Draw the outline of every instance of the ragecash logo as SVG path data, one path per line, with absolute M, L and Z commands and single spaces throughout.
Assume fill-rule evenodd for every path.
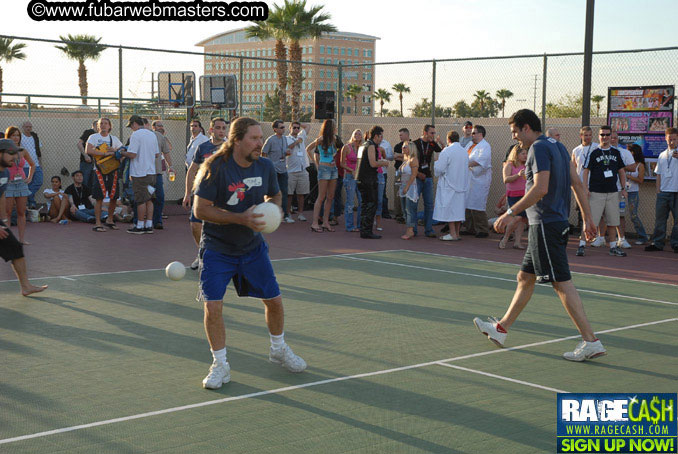
M 559 393 L 557 399 L 557 453 L 575 452 L 598 453 L 678 453 L 678 422 L 677 411 L 678 393 L 650 393 L 630 394 L 612 393 L 608 394 L 600 393 L 587 394 Z

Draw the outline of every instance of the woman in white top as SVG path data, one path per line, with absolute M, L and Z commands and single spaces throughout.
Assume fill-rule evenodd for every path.
M 631 219 L 638 237 L 635 243 L 637 245 L 645 244 L 649 238 L 638 215 L 639 195 L 639 185 L 644 182 L 645 170 L 645 159 L 641 147 L 636 144 L 629 144 L 628 149 L 632 154 L 635 161 L 634 170 L 626 172 L 627 180 L 627 192 L 628 194 L 627 201 Z
M 67 215 L 69 211 L 69 200 L 62 188 L 62 182 L 60 176 L 53 176 L 51 179 L 52 188 L 45 189 L 43 193 L 48 203 L 48 215 L 51 223 L 56 223 L 67 224 L 68 220 Z
M 417 222 L 417 217 L 418 199 L 419 195 L 416 182 L 419 166 L 417 155 L 417 149 L 415 145 L 408 141 L 403 143 L 402 150 L 404 158 L 403 162 L 400 168 L 401 175 L 400 197 L 406 198 L 406 233 L 400 238 L 407 241 L 415 236 L 414 228 Z

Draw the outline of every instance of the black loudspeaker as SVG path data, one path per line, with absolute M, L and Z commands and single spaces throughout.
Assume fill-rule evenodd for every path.
M 315 119 L 323 120 L 326 119 L 334 119 L 335 113 L 335 91 L 315 91 Z

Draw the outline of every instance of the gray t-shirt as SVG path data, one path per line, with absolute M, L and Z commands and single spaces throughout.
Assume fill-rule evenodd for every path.
M 548 192 L 542 199 L 526 210 L 530 225 L 545 223 L 568 221 L 571 201 L 570 157 L 564 145 L 554 139 L 541 134 L 529 149 L 526 164 L 526 192 L 533 188 L 535 174 L 544 171 L 550 171 Z
M 266 141 L 262 150 L 266 157 L 271 160 L 277 173 L 287 173 L 286 154 L 287 148 L 291 142 L 288 142 L 288 138 L 284 135 L 279 137 L 276 135 L 271 135 Z
M 465 148 L 472 140 L 472 137 L 465 138 L 467 137 L 462 136 L 459 141 L 460 145 Z

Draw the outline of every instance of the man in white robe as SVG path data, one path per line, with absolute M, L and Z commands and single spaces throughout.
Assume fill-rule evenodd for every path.
M 480 125 L 475 125 L 473 128 L 472 137 L 473 143 L 468 150 L 469 167 L 471 171 L 470 186 L 466 199 L 466 231 L 461 234 L 473 234 L 478 238 L 485 238 L 489 236 L 489 229 L 486 211 L 487 198 L 489 193 L 492 175 L 491 162 L 491 146 L 485 139 L 486 129 Z
M 435 220 L 449 223 L 449 233 L 439 238 L 444 241 L 456 241 L 460 239 L 459 234 L 461 224 L 465 219 L 465 201 L 469 187 L 470 179 L 469 160 L 467 150 L 459 143 L 459 134 L 455 131 L 450 131 L 447 135 L 448 146 L 442 150 L 438 159 L 435 163 L 434 170 L 435 175 L 438 179 L 433 216 Z

